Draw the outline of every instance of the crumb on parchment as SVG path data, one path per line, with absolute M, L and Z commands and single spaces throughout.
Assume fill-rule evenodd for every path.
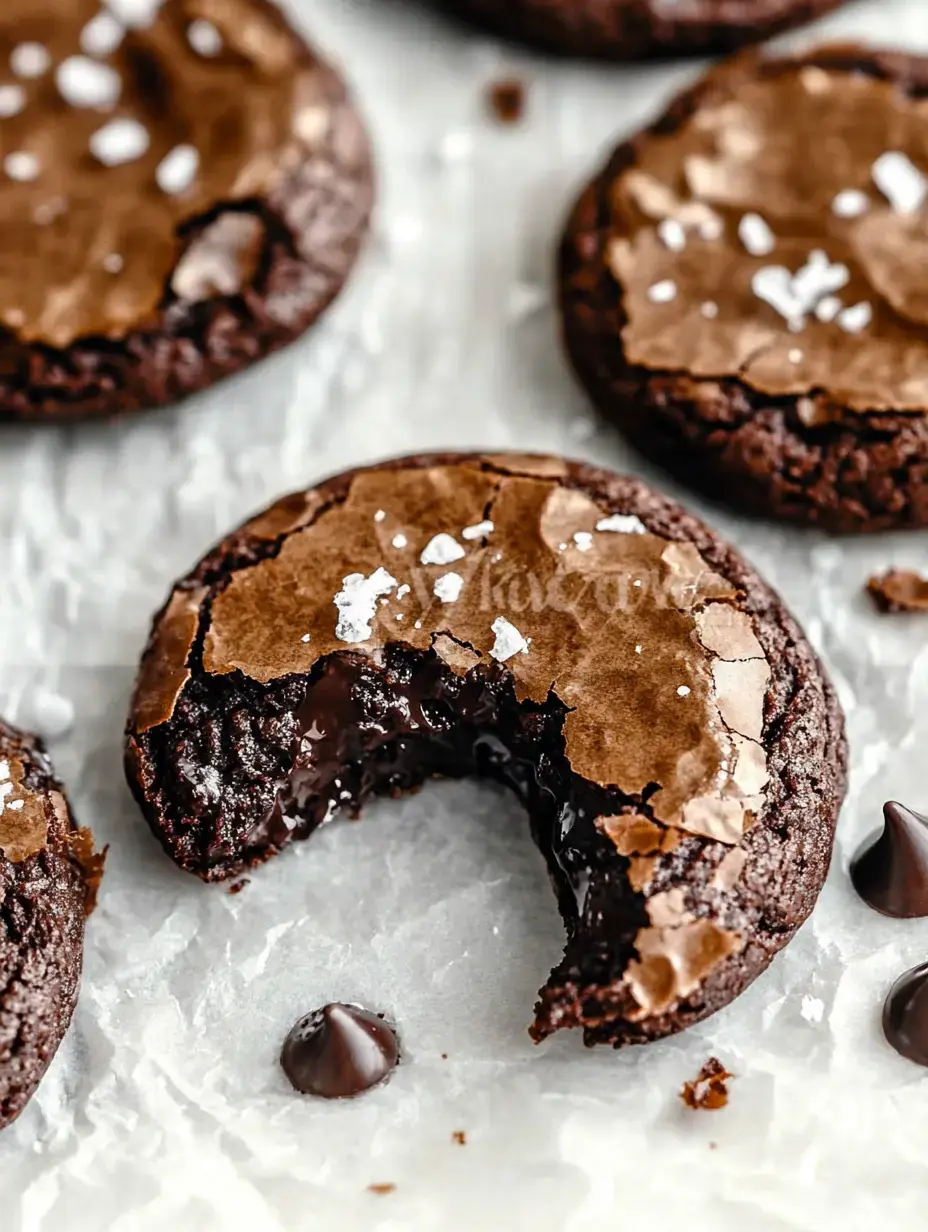
M 712 1056 L 703 1066 L 695 1082 L 685 1082 L 679 1096 L 687 1107 L 696 1110 L 717 1110 L 722 1108 L 728 1103 L 728 1094 L 727 1081 L 733 1077 L 716 1058 Z

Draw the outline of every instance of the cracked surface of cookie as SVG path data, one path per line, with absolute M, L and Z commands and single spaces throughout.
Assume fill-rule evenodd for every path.
M 6 254 L 0 277 L 0 416 L 19 418 L 121 412 L 169 402 L 248 365 L 301 334 L 336 295 L 354 263 L 372 207 L 372 174 L 367 137 L 339 76 L 304 44 L 269 0 L 153 0 L 131 27 L 100 8 L 97 0 L 8 0 L 0 21 L 0 211 Z
M 745 55 L 715 69 L 679 98 L 653 126 L 620 147 L 574 209 L 561 250 L 562 315 L 566 344 L 575 368 L 596 403 L 638 446 L 685 481 L 748 511 L 847 532 L 928 524 L 928 310 L 928 277 L 918 255 L 927 244 L 928 161 L 925 152 L 928 60 L 835 45 L 798 60 Z M 809 133 L 829 157 L 809 158 Z
M 68 1027 L 77 998 L 81 969 L 85 919 L 93 907 L 103 859 L 94 853 L 91 832 L 76 827 L 63 791 L 39 742 L 0 722 L 0 1129 L 11 1123 L 21 1112 L 39 1084 Z
M 506 36 L 558 54 L 603 59 L 629 60 L 682 55 L 702 55 L 734 50 L 810 20 L 840 6 L 842 0 L 646 0 L 438 0 L 442 8 Z
M 775 596 L 742 560 L 703 525 L 637 481 L 550 456 L 462 455 L 412 457 L 349 473 L 279 502 L 226 539 L 177 585 L 154 625 L 139 677 L 127 731 L 128 779 L 154 832 L 177 864 L 209 881 L 230 878 L 374 794 L 398 794 L 433 776 L 490 775 L 514 789 L 526 806 L 534 838 L 546 860 L 568 935 L 565 957 L 542 991 L 533 1032 L 537 1040 L 563 1026 L 581 1026 L 588 1043 L 642 1041 L 677 1031 L 728 1003 L 764 968 L 810 912 L 826 872 L 844 777 L 843 723 L 831 687 L 801 633 Z

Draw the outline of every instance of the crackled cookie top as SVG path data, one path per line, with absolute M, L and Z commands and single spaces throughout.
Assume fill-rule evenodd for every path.
M 649 790 L 653 814 L 664 823 L 735 845 L 762 804 L 767 775 L 762 736 L 769 665 L 735 588 L 706 565 L 694 545 L 652 534 L 637 516 L 605 507 L 565 480 L 554 461 L 486 461 L 366 471 L 354 475 L 344 499 L 326 502 L 318 491 L 281 503 L 243 533 L 283 537 L 276 554 L 234 573 L 211 601 L 202 641 L 202 668 L 215 676 L 238 672 L 262 684 L 309 671 L 326 656 L 351 651 L 376 660 L 391 642 L 434 651 L 461 676 L 481 664 L 502 663 L 513 675 L 518 699 L 543 704 L 552 693 L 569 709 L 564 722 L 565 747 L 573 772 L 591 782 L 635 795 Z M 186 664 L 206 590 L 178 590 L 157 627 L 154 653 L 146 663 L 136 702 L 137 730 L 146 731 L 168 719 L 190 674 Z
M 0 323 L 24 341 L 64 346 L 85 335 L 119 338 L 149 317 L 160 304 L 169 278 L 177 295 L 193 299 L 237 291 L 252 272 L 262 238 L 259 220 L 246 214 L 224 213 L 199 238 L 178 265 L 183 224 L 217 206 L 262 197 L 300 161 L 326 126 L 315 63 L 274 6 L 261 0 L 115 0 L 106 8 L 97 0 L 5 0 L 0 9 L 0 219 L 5 254 L 0 271 Z
M 772 396 L 827 394 L 834 402 L 860 412 L 879 410 L 923 411 L 928 405 L 928 113 L 925 100 L 911 95 L 900 82 L 855 69 L 853 49 L 827 49 L 804 62 L 744 58 L 711 73 L 696 93 L 693 111 L 636 140 L 633 160 L 619 172 L 612 189 L 612 236 L 606 260 L 622 291 L 625 351 L 629 362 L 654 370 L 682 371 L 699 378 L 735 377 Z M 799 409 L 814 420 L 815 411 L 810 401 Z

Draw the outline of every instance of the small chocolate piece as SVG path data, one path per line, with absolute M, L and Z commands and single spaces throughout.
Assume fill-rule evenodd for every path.
M 765 38 L 839 7 L 844 0 L 639 0 L 437 0 L 443 9 L 505 36 L 562 55 L 624 61 L 680 55 L 705 55 L 727 51 Z
M 862 899 L 880 913 L 893 918 L 920 918 L 928 916 L 928 818 L 914 812 L 895 802 L 884 804 L 885 827 L 877 839 L 868 841 L 851 863 L 850 874 L 853 885 Z
M 45 750 L 36 738 L 23 734 L 0 721 L 0 1130 L 15 1120 L 33 1094 L 66 1033 L 77 999 L 81 971 L 85 920 L 94 907 L 104 856 L 95 853 L 90 832 L 76 828 L 60 783 L 55 778 Z
M 569 936 L 566 952 L 540 994 L 532 1036 L 580 1026 L 588 1043 L 637 1043 L 678 1031 L 728 1003 L 762 971 L 810 912 L 826 872 L 843 781 L 845 753 L 839 709 L 821 667 L 780 601 L 733 550 L 699 522 L 636 480 L 559 458 L 449 454 L 406 458 L 340 475 L 297 498 L 289 498 L 232 534 L 180 582 L 157 620 L 140 674 L 127 733 L 128 778 L 155 833 L 177 864 L 209 881 L 233 877 L 314 831 L 340 809 L 355 813 L 371 796 L 412 790 L 432 776 L 490 776 L 511 787 L 526 807 L 534 838 L 546 860 Z
M 327 306 L 349 274 L 367 225 L 372 195 L 371 157 L 363 127 L 340 77 L 304 43 L 271 0 L 165 0 L 149 4 L 150 21 L 107 19 L 113 34 L 105 45 L 92 43 L 101 0 L 4 0 L 0 10 L 0 59 L 5 65 L 16 45 L 35 39 L 46 61 L 43 71 L 3 86 L 13 102 L 0 117 L 0 205 L 5 250 L 0 276 L 0 417 L 29 418 L 127 411 L 175 400 L 255 361 L 301 334 Z
M 526 94 L 524 83 L 517 79 L 497 81 L 491 84 L 488 91 L 489 104 L 496 119 L 502 124 L 513 124 L 520 121 L 524 113 Z
M 374 1194 L 382 1196 L 390 1194 L 396 1190 L 396 1185 L 393 1183 L 374 1183 L 368 1186 L 368 1191 Z
M 290 1032 L 281 1052 L 281 1065 L 296 1091 L 329 1099 L 353 1098 L 382 1083 L 398 1064 L 399 1050 L 395 1033 L 382 1018 L 353 1005 L 331 1003 L 300 1020 Z
M 692 1082 L 686 1081 L 680 1093 L 681 1099 L 687 1107 L 696 1110 L 718 1110 L 728 1104 L 728 1092 L 727 1083 L 734 1075 L 727 1071 L 717 1058 L 711 1056 L 703 1066 L 696 1080 Z
M 867 589 L 877 607 L 883 612 L 894 613 L 928 612 L 928 580 L 917 572 L 892 569 L 881 576 L 871 577 L 867 584 Z
M 452 1132 L 452 1139 L 455 1144 L 463 1146 L 466 1145 L 467 1140 L 465 1131 L 460 1130 Z
M 888 1042 L 898 1053 L 922 1066 L 928 1066 L 928 964 L 923 964 L 902 975 L 893 986 L 885 1002 L 882 1021 L 884 1034 Z
M 928 60 L 844 45 L 821 48 L 801 59 L 746 54 L 713 69 L 672 103 L 659 120 L 619 147 L 580 198 L 569 221 L 561 252 L 561 299 L 565 342 L 576 371 L 598 408 L 644 452 L 689 484 L 744 511 L 848 533 L 928 525 L 928 213 L 921 207 L 928 198 Z M 809 132 L 830 157 L 809 160 Z

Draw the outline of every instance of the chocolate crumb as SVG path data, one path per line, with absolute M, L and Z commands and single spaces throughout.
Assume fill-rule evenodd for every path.
M 892 569 L 883 575 L 871 577 L 867 584 L 867 589 L 878 609 L 886 613 L 915 612 L 928 612 L 928 579 L 914 571 Z
M 446 1053 L 442 1053 L 441 1055 L 441 1059 L 443 1060 L 447 1060 L 448 1058 L 448 1054 Z
M 383 1195 L 391 1193 L 395 1191 L 396 1185 L 392 1183 L 376 1183 L 368 1186 L 368 1191 L 378 1195 Z
M 459 1131 L 461 1130 L 452 1132 L 452 1141 L 458 1145 L 465 1146 L 467 1140 L 465 1131 Z
M 712 1056 L 703 1066 L 695 1082 L 685 1082 L 680 1097 L 687 1107 L 696 1110 L 717 1110 L 727 1105 L 728 1097 L 727 1080 L 733 1077 L 716 1058 Z
M 240 880 L 235 882 L 229 887 L 228 892 L 231 895 L 238 895 L 250 882 L 250 878 L 243 878 Z
M 502 124 L 516 124 L 523 118 L 525 110 L 526 94 L 525 84 L 515 78 L 491 83 L 488 92 L 489 104 L 496 119 Z

